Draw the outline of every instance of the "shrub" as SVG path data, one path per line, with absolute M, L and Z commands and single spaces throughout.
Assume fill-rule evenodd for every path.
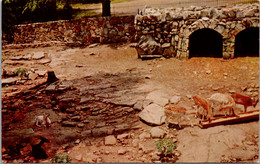
M 70 163 L 71 162 L 69 156 L 65 154 L 58 154 L 54 156 L 51 160 L 52 163 Z
M 161 154 L 164 154 L 164 156 L 167 156 L 167 154 L 172 154 L 174 150 L 176 147 L 173 141 L 169 140 L 170 139 L 166 139 L 162 138 L 164 139 L 158 139 L 160 140 L 156 141 L 157 145 L 156 143 L 156 147 Z
M 17 69 L 16 69 L 14 73 L 18 76 L 21 77 L 26 77 L 28 72 L 29 71 L 25 68 L 19 68 Z

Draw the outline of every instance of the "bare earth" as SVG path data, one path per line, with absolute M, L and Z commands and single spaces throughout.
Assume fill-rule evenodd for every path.
M 177 106 L 182 106 L 192 111 L 194 104 L 190 96 L 200 95 L 204 97 L 208 97 L 216 92 L 225 93 L 235 92 L 245 94 L 250 94 L 250 96 L 258 97 L 258 90 L 254 92 L 249 89 L 259 87 L 259 57 L 251 57 L 237 58 L 223 61 L 221 58 L 192 58 L 188 60 L 166 59 L 141 60 L 137 58 L 137 51 L 128 44 L 110 44 L 108 45 L 99 45 L 93 48 L 72 48 L 61 46 L 57 46 L 41 48 L 11 49 L 3 50 L 4 61 L 2 67 L 6 69 L 24 67 L 28 69 L 49 70 L 53 70 L 61 82 L 66 81 L 71 83 L 78 89 L 65 93 L 73 97 L 82 97 L 87 89 L 96 85 L 103 85 L 112 84 L 117 91 L 110 91 L 107 89 L 95 90 L 100 94 L 94 93 L 101 99 L 108 99 L 110 95 L 117 96 L 117 100 L 130 102 L 131 100 L 144 99 L 149 92 L 157 91 L 169 95 L 169 98 L 176 95 L 182 97 Z M 72 162 L 149 162 L 156 161 L 152 155 L 156 152 L 155 143 L 156 139 L 149 138 L 145 139 L 140 139 L 140 135 L 144 132 L 149 133 L 152 127 L 138 120 L 138 110 L 129 114 L 129 118 L 136 119 L 135 123 L 136 127 L 125 132 L 129 137 L 111 146 L 104 144 L 104 137 L 94 137 L 86 138 L 77 136 L 90 129 L 86 128 L 81 129 L 79 128 L 61 127 L 59 120 L 64 114 L 53 110 L 52 106 L 47 106 L 44 97 L 34 100 L 46 105 L 45 107 L 39 107 L 39 110 L 30 110 L 26 115 L 25 119 L 18 123 L 14 123 L 4 119 L 9 117 L 10 112 L 3 113 L 3 145 L 7 144 L 9 138 L 5 134 L 13 130 L 27 129 L 32 127 L 33 118 L 44 110 L 50 113 L 53 126 L 43 132 L 53 136 L 55 141 L 60 144 L 57 146 L 58 152 L 65 152 L 72 158 Z M 206 129 L 201 129 L 196 125 L 193 127 L 189 126 L 179 130 L 169 128 L 164 124 L 160 127 L 166 131 L 168 138 L 176 139 L 177 151 L 181 153 L 176 162 L 259 162 L 259 144 L 259 121 L 251 121 L 251 122 L 219 126 Z M 9 59 L 14 56 L 30 54 L 34 52 L 46 52 L 47 56 L 51 61 L 49 64 L 40 64 L 35 61 L 22 62 L 15 65 Z M 6 101 L 12 101 L 7 98 L 15 91 L 19 92 L 31 84 L 23 85 L 6 86 L 2 88 L 2 99 Z M 76 136 L 70 140 L 66 140 L 66 144 L 62 142 L 64 135 L 57 135 L 61 134 L 74 133 L 74 129 Z M 133 123 L 127 117 L 123 121 L 116 124 Z M 83 112 L 79 115 L 87 119 L 90 117 Z M 32 161 L 33 162 L 47 162 L 51 159 L 33 161 Z M 121 156 L 118 151 L 122 149 L 126 151 Z M 80 139 L 80 144 L 74 143 L 76 139 Z M 139 146 L 134 144 L 138 140 Z M 4 159 L 7 161 L 14 162 L 13 160 Z M 105 91 L 109 96 L 104 96 Z M 89 82 L 96 80 L 94 84 Z M 32 97 L 30 101 L 35 103 Z M 12 92 L 7 88 L 12 88 Z M 35 93 L 34 97 L 37 97 L 37 93 Z M 18 100 L 23 98 L 16 97 Z M 44 94 L 43 90 L 40 94 Z M 67 131 L 63 133 L 60 131 Z
M 138 11 L 138 9 L 141 9 L 145 7 L 164 8 L 186 7 L 193 6 L 217 6 L 224 5 L 233 4 L 237 2 L 236 0 L 132 0 L 128 1 L 119 3 L 112 3 L 111 6 L 111 14 L 114 15 L 136 15 Z M 88 9 L 92 10 L 98 13 L 102 12 L 101 6 L 102 8 L 101 4 L 97 4 L 90 6 Z

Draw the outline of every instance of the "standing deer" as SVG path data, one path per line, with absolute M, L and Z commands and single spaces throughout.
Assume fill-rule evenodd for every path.
M 257 101 L 253 101 L 250 97 L 246 96 L 236 93 L 234 94 L 231 95 L 231 96 L 234 100 L 236 104 L 240 104 L 244 106 L 245 112 L 247 112 L 247 107 L 250 106 L 254 106 L 254 108 L 257 103 Z
M 225 110 L 225 111 L 229 110 L 229 115 L 234 116 L 236 116 L 234 111 L 235 103 L 235 102 L 231 96 L 226 94 L 219 93 L 215 93 L 209 98 L 208 99 L 212 104 L 213 115 L 215 115 L 215 109 L 219 111 L 221 111 Z M 226 114 L 228 112 L 225 112 L 225 116 Z
M 198 114 L 200 113 L 198 111 L 201 106 L 203 109 L 202 120 L 204 120 L 205 115 L 207 119 L 210 123 L 212 118 L 213 117 L 211 109 L 211 105 L 210 101 L 199 96 L 193 96 L 193 98 L 194 102 L 197 107 L 197 114 Z
M 167 118 L 167 121 L 165 121 L 169 123 L 169 120 L 174 116 L 179 116 L 178 123 L 179 128 L 181 128 L 181 124 L 180 123 L 182 119 L 183 118 L 184 118 L 190 121 L 190 124 L 193 128 L 193 124 L 191 120 L 186 114 L 187 109 L 183 107 L 178 106 L 174 106 L 172 107 L 168 107 L 164 108 L 167 110 L 165 110 Z

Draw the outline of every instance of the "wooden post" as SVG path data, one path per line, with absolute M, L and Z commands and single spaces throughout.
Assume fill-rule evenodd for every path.
M 102 3 L 102 16 L 111 16 L 110 4 L 110 0 L 103 0 Z
M 52 83 L 58 80 L 59 80 L 55 75 L 54 71 L 48 71 L 47 74 L 48 74 L 47 83 Z

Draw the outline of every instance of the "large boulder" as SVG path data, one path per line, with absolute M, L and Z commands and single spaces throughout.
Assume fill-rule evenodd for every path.
M 152 36 L 148 35 L 144 36 L 145 35 L 141 36 L 140 40 L 135 48 L 136 48 L 139 57 L 143 55 L 162 55 L 163 49 L 160 43 L 158 43 L 154 40 Z
M 148 106 L 144 108 L 144 110 L 139 113 L 139 116 L 141 119 L 149 124 L 154 125 L 160 125 L 164 123 L 166 118 L 165 112 L 163 108 L 163 107 L 160 106 L 156 104 L 152 104 L 148 105 Z

